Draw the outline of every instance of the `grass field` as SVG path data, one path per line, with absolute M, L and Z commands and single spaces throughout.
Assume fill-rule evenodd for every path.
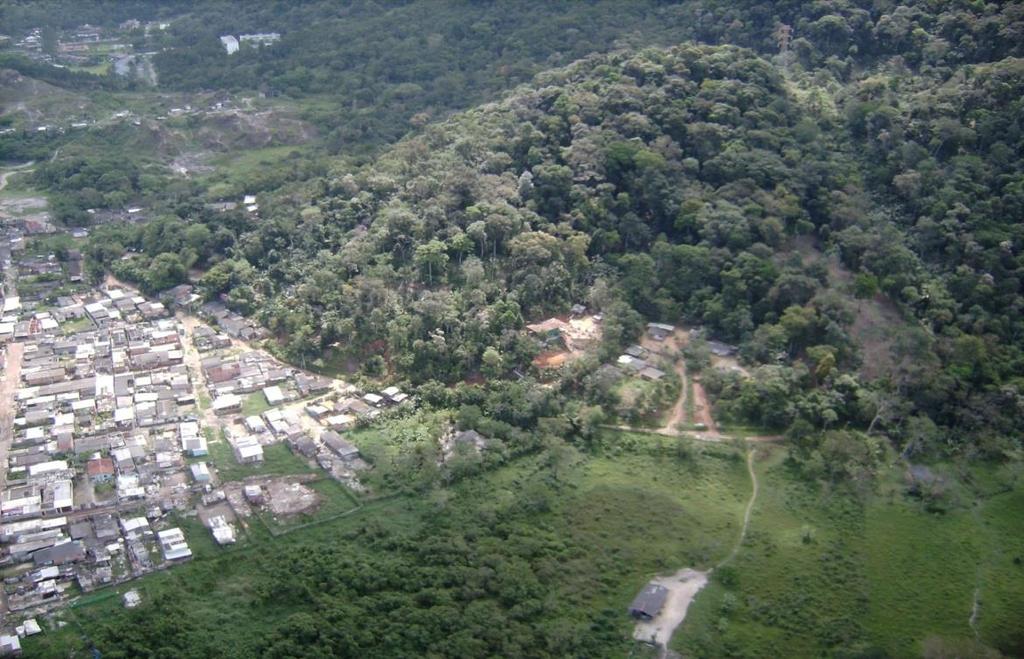
M 314 471 L 304 459 L 297 457 L 283 442 L 264 446 L 264 460 L 261 464 L 253 465 L 244 465 L 237 462 L 230 445 L 223 439 L 208 443 L 209 453 L 208 460 L 215 466 L 221 482 L 226 482 L 242 480 L 248 476 L 263 475 L 286 475 L 310 473 Z
M 672 644 L 677 651 L 695 656 L 719 656 L 741 651 L 746 656 L 803 656 L 874 652 L 882 656 L 920 656 L 925 638 L 970 639 L 973 635 L 969 623 L 975 588 L 980 585 L 981 610 L 979 620 L 981 640 L 1004 647 L 1020 641 L 1019 622 L 1022 618 L 1024 570 L 1012 563 L 1012 556 L 1021 554 L 1024 523 L 1020 514 L 1024 493 L 1006 494 L 999 503 L 994 499 L 978 510 L 959 508 L 944 514 L 925 513 L 919 503 L 901 496 L 869 496 L 864 502 L 846 495 L 822 493 L 816 486 L 802 483 L 788 473 L 780 449 L 757 466 L 762 486 L 746 541 L 724 579 L 714 579 L 697 600 Z
M 242 416 L 260 415 L 270 409 L 271 407 L 262 391 L 258 391 L 250 394 L 245 397 L 242 402 Z
M 63 322 L 60 326 L 62 332 L 66 335 L 70 335 L 87 330 L 93 326 L 92 322 L 86 317 L 82 317 Z
M 270 172 L 279 167 L 292 153 L 305 154 L 310 152 L 310 148 L 296 145 L 277 146 L 244 150 L 237 150 L 230 153 L 213 158 L 209 164 L 215 168 L 216 174 L 209 178 L 210 182 L 225 183 L 235 185 L 244 185 L 247 181 L 255 178 L 266 172 Z
M 67 67 L 69 70 L 82 72 L 101 76 L 106 75 L 109 71 L 111 66 L 110 62 L 102 62 L 102 63 L 90 66 L 71 66 Z
M 245 643 L 266 634 L 303 609 L 263 604 L 265 584 L 281 578 L 270 556 L 318 553 L 327 545 L 360 564 L 372 561 L 363 543 L 369 538 L 389 538 L 374 551 L 391 552 L 426 541 L 420 530 L 460 528 L 466 543 L 482 534 L 492 543 L 511 532 L 522 552 L 522 528 L 532 529 L 534 542 L 558 545 L 558 561 L 541 560 L 531 566 L 546 591 L 544 607 L 601 618 L 602 632 L 619 639 L 608 648 L 608 656 L 648 656 L 650 650 L 630 645 L 631 623 L 624 608 L 649 577 L 687 567 L 711 569 L 729 554 L 737 539 L 751 485 L 742 456 L 734 447 L 637 433 L 608 432 L 597 454 L 584 455 L 572 449 L 553 462 L 546 454 L 525 456 L 497 469 L 430 493 L 369 502 L 346 516 L 357 504 L 342 486 L 324 479 L 313 484 L 326 498 L 318 513 L 272 528 L 251 520 L 243 542 L 229 549 L 217 547 L 194 517 L 179 520 L 197 557 L 191 563 L 135 582 L 145 599 L 169 614 L 185 613 L 219 644 Z M 761 488 L 746 539 L 730 566 L 717 569 L 673 641 L 673 647 L 688 656 L 920 656 L 922 640 L 935 636 L 970 638 L 969 616 L 975 586 L 981 585 L 978 625 L 982 641 L 1009 649 L 1019 642 L 1023 599 L 1020 557 L 1024 550 L 1024 491 L 996 491 L 976 507 L 962 506 L 942 515 L 930 514 L 891 487 L 898 481 L 889 473 L 878 493 L 863 500 L 803 482 L 788 467 L 781 447 L 762 447 L 755 463 Z M 65 615 L 72 625 L 25 641 L 30 656 L 66 656 L 69 648 L 82 646 L 82 634 L 109 617 L 124 616 L 118 598 L 99 592 Z M 368 429 L 351 435 L 364 451 L 388 450 L 388 439 Z M 263 470 L 295 469 L 295 461 L 276 454 L 277 445 Z M 261 471 L 246 467 L 230 472 L 238 477 Z

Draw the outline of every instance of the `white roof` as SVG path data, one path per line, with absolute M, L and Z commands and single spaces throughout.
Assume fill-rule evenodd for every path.
M 52 484 L 53 496 L 53 507 L 56 509 L 69 507 L 73 507 L 73 494 L 72 481 L 68 480 L 61 480 Z
M 244 422 L 247 429 L 251 432 L 257 433 L 266 431 L 266 425 L 263 420 L 257 415 L 251 415 L 253 416 L 246 417 Z
M 236 406 L 240 404 L 241 400 L 239 396 L 233 393 L 229 393 L 218 397 L 213 401 L 213 409 L 222 409 Z
M 280 387 L 276 385 L 264 387 L 263 392 L 269 404 L 276 404 L 284 401 L 285 397 Z
M 157 533 L 163 553 L 166 560 L 173 560 L 190 557 L 192 553 L 185 540 L 184 535 L 180 528 L 171 528 Z
M 138 531 L 144 531 L 149 530 L 150 526 L 148 520 L 142 516 L 131 518 L 121 518 L 121 524 L 122 528 L 126 534 Z
M 204 476 L 208 478 L 210 474 L 208 466 L 205 462 L 193 463 L 190 468 L 194 478 L 198 478 Z
M 68 463 L 63 460 L 56 460 L 36 464 L 29 466 L 28 470 L 30 476 L 66 470 L 68 469 Z
M 135 474 L 120 474 L 117 479 L 118 488 L 129 488 L 138 486 L 138 476 Z
M 16 296 L 12 296 L 4 299 L 4 303 L 3 308 L 4 313 L 11 313 L 17 311 L 21 309 L 20 297 Z
M 21 648 L 20 639 L 15 635 L 0 635 L 0 649 L 5 650 L 8 655 L 12 655 L 16 653 L 20 654 Z
M 238 454 L 240 458 L 261 457 L 263 456 L 263 450 L 261 445 L 257 444 L 245 444 L 237 447 Z
M 338 414 L 330 416 L 325 419 L 326 423 L 331 426 L 341 426 L 354 423 L 355 419 L 353 416 L 346 414 Z

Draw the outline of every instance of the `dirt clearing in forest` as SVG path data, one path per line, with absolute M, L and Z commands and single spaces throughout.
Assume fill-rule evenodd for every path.
M 668 596 L 660 612 L 653 620 L 637 622 L 634 632 L 634 640 L 651 643 L 665 650 L 675 630 L 684 620 L 691 602 L 707 583 L 709 573 L 685 568 L 670 576 L 653 578 L 651 582 L 665 587 L 668 591 Z

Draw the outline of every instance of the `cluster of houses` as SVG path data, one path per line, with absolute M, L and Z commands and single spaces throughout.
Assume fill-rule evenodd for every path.
M 249 350 L 236 354 L 215 353 L 205 358 L 200 362 L 208 390 L 213 398 L 212 404 L 214 412 L 219 415 L 239 414 L 243 405 L 243 396 L 259 392 L 269 406 L 276 406 L 296 400 L 325 393 L 330 390 L 330 381 L 325 378 L 300 372 L 277 361 L 262 351 Z M 213 334 L 201 332 L 194 340 L 198 348 L 201 344 L 209 349 L 224 345 L 223 335 Z
M 14 47 L 24 55 L 35 60 L 50 63 L 57 67 L 72 66 L 86 66 L 101 60 L 104 53 L 112 57 L 129 49 L 124 33 L 143 28 L 146 34 L 156 30 L 164 30 L 169 26 L 168 22 L 144 22 L 134 19 L 120 23 L 118 30 L 86 24 L 60 31 L 55 54 L 44 48 L 43 28 L 33 28 L 24 37 L 13 42 Z M 9 37 L 0 36 L 0 46 L 5 45 L 12 41 Z
M 216 474 L 209 461 L 211 429 L 203 426 L 193 378 L 200 375 L 211 397 L 212 423 L 220 427 L 238 464 L 262 463 L 266 445 L 282 442 L 354 489 L 362 489 L 356 473 L 369 466 L 342 433 L 411 401 L 409 395 L 394 386 L 366 393 L 284 365 L 263 351 L 238 349 L 234 339 L 253 338 L 230 312 L 219 315 L 220 330 L 199 325 L 188 339 L 184 327 L 171 317 L 168 308 L 178 304 L 176 298 L 154 303 L 127 289 L 113 288 L 26 301 L 13 294 L 5 299 L 0 336 L 20 342 L 22 355 L 17 378 L 6 477 L 0 492 L 0 566 L 10 566 L 5 586 L 10 609 L 27 613 L 57 606 L 72 594 L 123 581 L 192 557 L 185 534 L 171 522 L 172 511 L 198 511 L 217 544 L 232 544 L 237 538 L 231 511 L 203 516 L 204 505 L 216 512 L 227 491 L 251 489 L 251 482 L 214 489 Z M 270 409 L 245 417 L 241 410 L 247 396 L 260 396 Z M 67 282 L 69 270 L 43 258 L 37 264 Z M 186 365 L 187 339 L 200 353 L 198 374 Z M 194 308 L 194 292 L 184 287 L 174 293 Z M 467 435 L 454 443 L 483 446 L 486 440 Z
M 146 511 L 133 513 L 101 512 L 89 515 L 5 519 L 0 525 L 0 540 L 6 544 L 5 562 L 25 567 L 3 581 L 9 610 L 46 609 L 59 604 L 78 590 L 85 592 L 104 586 L 125 581 L 191 558 L 192 553 L 181 529 L 171 526 L 162 508 L 155 506 Z
M 626 349 L 624 353 L 617 358 L 617 366 L 627 374 L 634 375 L 643 379 L 656 382 L 661 380 L 665 377 L 666 373 L 662 370 L 653 366 L 650 360 L 650 356 L 649 351 L 638 345 L 631 345 Z
M 250 319 L 246 318 L 235 312 L 228 309 L 221 301 L 211 301 L 201 306 L 200 313 L 206 318 L 214 323 L 225 333 L 232 338 L 245 341 L 252 341 L 266 338 L 267 334 L 266 330 Z
M 168 527 L 167 512 L 189 506 L 189 480 L 186 460 L 203 452 L 204 441 L 194 420 L 195 400 L 177 326 L 157 304 L 116 289 L 99 295 L 58 300 L 58 308 L 46 313 L 32 302 L 23 309 L 17 300 L 4 300 L 17 327 L 28 321 L 32 329 L 24 336 L 15 331 L 23 344 L 4 488 L 0 494 L 0 563 L 29 568 L 4 580 L 9 608 L 14 611 L 57 605 L 69 593 L 117 582 L 188 558 L 192 555 L 180 530 Z

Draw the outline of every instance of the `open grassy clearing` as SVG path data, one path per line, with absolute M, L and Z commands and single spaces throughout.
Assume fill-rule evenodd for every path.
M 943 514 L 925 512 L 920 503 L 894 491 L 895 474 L 883 474 L 882 489 L 894 494 L 871 495 L 864 501 L 839 493 L 824 493 L 787 472 L 782 449 L 768 449 L 772 455 L 759 461 L 757 469 L 762 486 L 746 541 L 729 569 L 721 570 L 697 600 L 672 642 L 675 650 L 695 656 L 720 656 L 741 651 L 746 656 L 806 656 L 844 652 L 879 652 L 887 656 L 914 656 L 922 653 L 922 641 L 931 637 L 970 639 L 973 635 L 969 622 L 975 586 L 981 583 L 980 600 L 988 603 L 978 617 L 982 641 L 1005 648 L 1021 641 L 1018 623 L 1024 606 L 1024 569 L 1012 562 L 1022 551 L 1020 507 L 1024 499 L 1022 490 L 987 501 L 978 512 L 962 507 Z
M 750 487 L 743 461 L 727 448 L 714 448 L 686 458 L 671 454 L 667 443 L 664 451 L 587 459 L 573 479 L 573 493 L 559 506 L 558 527 L 579 546 L 587 548 L 584 554 L 565 564 L 566 591 L 586 595 L 587 606 L 620 612 L 652 576 L 671 573 L 686 566 L 705 570 L 724 557 L 731 549 L 739 533 L 744 507 Z M 632 626 L 623 614 L 622 619 L 628 636 Z
M 102 62 L 98 64 L 87 66 L 68 66 L 67 68 L 72 71 L 82 72 L 102 76 L 106 75 L 109 73 L 111 66 L 111 62 Z
M 191 563 L 130 583 L 142 593 L 145 606 L 151 603 L 169 614 L 185 609 L 208 620 L 209 627 L 230 644 L 246 636 L 263 634 L 295 611 L 290 607 L 256 603 L 268 579 L 265 555 L 302 551 L 328 543 L 357 560 L 367 551 L 357 530 L 411 539 L 418 528 L 442 515 L 442 526 L 459 525 L 469 534 L 486 519 L 501 519 L 530 502 L 529 526 L 565 545 L 561 560 L 537 564 L 540 579 L 551 585 L 553 601 L 585 614 L 601 611 L 621 640 L 620 650 L 627 650 L 632 625 L 622 608 L 651 575 L 687 564 L 706 565 L 722 556 L 736 537 L 748 488 L 742 465 L 725 446 L 685 457 L 671 454 L 673 443 L 622 434 L 620 447 L 599 458 L 576 455 L 553 483 L 551 468 L 543 457 L 526 457 L 480 477 L 469 479 L 450 488 L 440 509 L 437 497 L 399 498 L 370 502 L 351 515 L 300 528 L 274 539 L 250 520 L 247 540 L 225 550 L 213 544 L 208 532 L 196 518 L 178 519 L 197 555 Z M 122 585 L 109 597 L 102 590 L 63 616 L 74 624 L 31 640 L 26 649 L 43 654 L 66 654 L 68 647 L 83 647 L 81 629 L 90 630 L 107 618 L 130 615 L 121 608 Z M 328 498 L 311 522 L 354 505 L 333 481 L 312 484 Z
M 245 397 L 242 402 L 242 416 L 260 415 L 270 409 L 271 407 L 262 391 L 258 391 L 250 394 Z
M 232 151 L 231 153 L 218 155 L 210 160 L 210 165 L 215 167 L 216 173 L 207 178 L 211 184 L 218 183 L 244 187 L 246 182 L 267 172 L 271 172 L 280 167 L 294 154 L 298 156 L 308 155 L 311 151 L 309 147 L 297 145 L 287 145 Z
M 261 464 L 245 465 L 237 463 L 230 445 L 224 439 L 208 443 L 209 453 L 208 460 L 215 466 L 221 482 L 239 481 L 251 476 L 286 475 L 312 473 L 314 470 L 304 458 L 297 457 L 285 444 L 279 443 L 264 446 L 264 460 Z

